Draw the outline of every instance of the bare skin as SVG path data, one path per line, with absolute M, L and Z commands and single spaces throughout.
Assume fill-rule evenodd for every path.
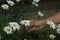
M 47 27 L 46 21 L 49 20 L 53 20 L 54 23 L 59 24 L 60 22 L 60 12 L 59 12 L 54 15 L 45 19 L 41 20 L 33 20 L 29 21 L 31 22 L 31 27 L 29 31 L 29 32 L 32 31 L 43 29 L 46 25 Z M 34 25 L 34 26 L 33 27 L 33 25 Z

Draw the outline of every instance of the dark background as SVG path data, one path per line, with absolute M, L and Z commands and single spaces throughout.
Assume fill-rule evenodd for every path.
M 22 2 L 19 3 L 16 3 L 16 5 L 14 7 L 10 7 L 10 8 L 7 13 L 5 11 L 3 11 L 3 9 L 0 7 L 0 13 L 4 13 L 4 12 L 7 14 L 4 14 L 6 16 L 8 15 L 8 18 L 7 18 L 8 19 L 10 15 L 13 15 L 13 13 L 16 13 L 17 15 L 29 16 L 31 18 L 23 17 L 27 19 L 43 19 L 48 17 L 51 16 L 51 13 L 52 15 L 56 14 L 56 12 L 59 12 L 60 11 L 60 0 L 42 0 L 38 3 L 39 4 L 39 7 L 37 7 L 31 4 L 32 0 L 22 0 Z M 45 17 L 42 17 L 40 18 L 38 17 L 37 12 L 40 11 L 46 15 L 44 15 Z M 7 4 L 6 0 L 0 0 L 0 5 L 2 5 L 2 4 Z M 15 0 L 13 0 L 15 2 Z M 16 10 L 18 10 L 16 11 Z M 21 13 L 19 14 L 19 13 Z M 33 15 L 35 15 L 33 16 Z M 18 4 L 18 5 L 17 5 Z M 10 11 L 11 10 L 11 11 Z M 32 17 L 31 16 L 32 16 Z M 12 18 L 13 18 L 13 17 Z M 15 19 L 16 19 L 16 18 Z

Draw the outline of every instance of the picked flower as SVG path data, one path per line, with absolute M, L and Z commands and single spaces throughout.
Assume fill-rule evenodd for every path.
M 22 20 L 20 23 L 21 25 L 30 26 L 30 21 L 28 20 Z
M 53 40 L 57 37 L 56 36 L 52 34 L 50 34 L 49 37 L 50 38 Z
M 57 33 L 60 34 L 60 29 L 57 29 Z
M 56 27 L 55 23 L 51 20 L 47 20 L 47 23 L 51 28 L 56 29 Z
M 16 22 L 9 22 L 9 25 L 13 28 L 14 32 L 17 28 L 18 31 L 20 29 L 20 25 Z
M 6 28 L 5 26 L 3 30 L 8 34 L 12 34 L 12 28 L 8 26 L 6 26 Z
M 38 15 L 42 17 L 45 15 L 40 11 L 38 11 Z
M 22 0 L 16 0 L 16 2 L 20 2 Z
M 7 1 L 7 3 L 11 6 L 15 5 L 16 4 L 12 1 Z
M 1 6 L 2 8 L 7 10 L 8 8 L 9 10 L 9 5 L 5 4 L 2 4 Z

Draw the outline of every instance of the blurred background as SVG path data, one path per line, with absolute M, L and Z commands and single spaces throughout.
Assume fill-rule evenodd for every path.
M 54 15 L 56 11 L 57 12 L 60 11 L 60 1 L 58 0 L 42 0 L 38 3 L 39 5 L 39 7 L 37 7 L 31 4 L 33 0 L 22 0 L 23 2 L 18 3 L 17 2 L 15 6 L 9 8 L 11 9 L 7 10 L 7 14 L 6 12 L 4 13 L 3 9 L 0 7 L 0 14 L 4 14 L 3 13 L 6 15 L 4 16 L 8 15 L 8 18 L 10 14 L 14 14 L 14 13 L 18 15 L 20 16 L 21 15 L 32 17 L 31 16 L 33 17 L 31 18 L 30 19 L 36 19 L 37 18 L 38 20 L 37 16 L 38 18 L 38 15 L 36 15 L 38 11 L 41 11 L 44 15 L 46 17 L 42 17 L 45 18 L 53 13 Z M 0 0 L 0 5 L 5 4 L 6 4 L 6 0 Z M 29 19 L 25 17 L 23 18 Z M 42 19 L 41 16 L 40 18 Z M 14 1 L 16 0 L 12 0 Z M 11 11 L 10 12 L 10 10 L 11 10 Z M 16 12 L 16 10 L 17 10 L 17 11 Z M 34 15 L 35 16 L 33 16 L 33 15 Z M 19 14 L 20 14 L 20 15 L 19 15 Z

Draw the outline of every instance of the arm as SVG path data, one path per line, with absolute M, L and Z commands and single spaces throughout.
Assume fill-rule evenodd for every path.
M 60 22 L 60 12 L 59 12 L 54 15 L 43 20 L 45 20 L 46 21 L 52 19 L 54 23 L 59 24 Z
M 53 22 L 57 24 L 60 23 L 60 12 L 58 12 L 58 13 L 52 16 L 42 20 L 35 20 L 31 21 L 31 27 L 29 31 L 32 31 L 39 30 L 45 27 L 46 25 L 47 27 L 46 22 L 48 20 L 53 20 Z M 33 25 L 34 25 L 34 26 L 33 27 Z M 36 27 L 36 25 L 37 25 L 37 26 Z

